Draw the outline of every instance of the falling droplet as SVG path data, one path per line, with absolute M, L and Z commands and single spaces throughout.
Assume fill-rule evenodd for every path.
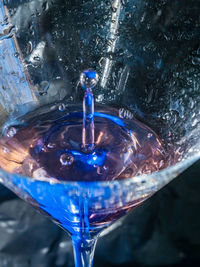
M 80 82 L 84 91 L 83 106 L 83 117 L 82 138 L 82 150 L 86 152 L 87 151 L 92 151 L 94 148 L 94 99 L 92 90 L 96 85 L 98 81 L 98 75 L 95 70 L 90 69 L 82 72 L 80 78 Z
M 17 129 L 14 127 L 10 127 L 8 130 L 6 136 L 7 134 L 7 137 L 11 138 L 12 137 L 17 133 Z
M 89 88 L 91 89 L 95 87 L 98 82 L 98 73 L 97 75 L 96 71 L 89 69 L 90 70 L 86 70 L 82 72 L 80 78 L 80 82 L 82 86 L 83 89 L 89 89 Z
M 65 166 L 69 166 L 72 165 L 72 164 L 74 160 L 74 159 L 70 154 L 66 153 L 64 155 L 63 153 L 60 157 L 60 160 L 61 164 Z

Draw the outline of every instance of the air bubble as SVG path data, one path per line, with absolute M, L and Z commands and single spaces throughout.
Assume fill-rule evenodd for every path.
M 113 6 L 112 7 L 111 9 L 113 13 L 116 13 L 117 12 L 117 8 Z
M 72 164 L 74 160 L 74 159 L 70 154 L 66 153 L 64 155 L 63 153 L 60 157 L 60 160 L 61 164 L 65 166 L 69 166 L 72 165 Z
M 97 174 L 99 174 L 99 175 L 103 173 L 103 168 L 99 166 L 97 168 Z
M 97 174 L 101 175 L 106 172 L 108 171 L 108 167 L 106 166 L 98 166 L 97 169 Z

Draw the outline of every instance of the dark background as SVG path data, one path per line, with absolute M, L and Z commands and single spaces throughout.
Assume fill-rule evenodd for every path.
M 95 255 L 94 266 L 175 266 L 200 266 L 200 193 L 200 161 L 199 161 L 144 203 L 121 221 L 121 225 L 110 233 L 103 236 L 98 242 Z M 0 266 L 3 267 L 63 267 L 74 266 L 73 259 L 72 247 L 70 239 L 62 230 L 48 219 L 41 215 L 30 206 L 1 185 L 0 190 Z

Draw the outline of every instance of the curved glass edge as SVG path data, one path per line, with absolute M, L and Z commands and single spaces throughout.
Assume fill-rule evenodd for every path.
M 198 160 L 200 159 L 200 152 L 192 157 L 176 164 L 154 173 L 136 176 L 129 178 L 120 180 L 108 181 L 80 181 L 76 182 L 72 181 L 60 181 L 56 179 L 52 178 L 34 178 L 23 176 L 16 174 L 7 172 L 1 169 L 0 170 L 0 183 L 6 183 L 6 179 L 13 176 L 18 177 L 21 179 L 26 179 L 30 181 L 37 181 L 42 183 L 67 185 L 76 186 L 83 184 L 84 186 L 89 188 L 95 186 L 100 187 L 98 186 L 105 187 L 110 187 L 110 184 L 114 185 L 118 185 L 127 187 L 133 184 L 143 190 L 147 191 L 149 187 L 151 191 L 156 191 L 168 183 L 180 174 Z
M 68 232 L 74 235 L 79 235 L 83 230 L 90 235 L 100 232 L 109 226 L 114 222 L 125 215 L 155 193 L 200 158 L 200 153 L 191 158 L 166 169 L 150 175 L 143 175 L 123 180 L 108 181 L 80 182 L 61 182 L 54 179 L 38 180 L 10 173 L 0 170 L 0 182 L 20 197 L 41 211 L 41 210 L 60 226 Z

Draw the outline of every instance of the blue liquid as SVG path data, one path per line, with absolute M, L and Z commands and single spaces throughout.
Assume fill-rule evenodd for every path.
M 49 107 L 43 108 L 43 110 L 37 110 L 22 118 L 25 122 L 13 128 L 13 125 L 8 131 L 9 134 L 1 138 L 0 143 L 0 166 L 7 171 L 35 178 L 44 177 L 67 181 L 91 181 L 123 179 L 137 175 L 153 172 L 166 167 L 167 155 L 158 137 L 152 130 L 136 120 L 119 118 L 119 110 L 102 106 L 97 106 L 94 114 L 95 130 L 94 139 L 95 146 L 93 150 L 87 151 L 83 150 L 82 137 L 83 113 L 81 110 L 81 105 L 69 105 L 62 112 L 58 108 L 53 111 L 49 111 Z

